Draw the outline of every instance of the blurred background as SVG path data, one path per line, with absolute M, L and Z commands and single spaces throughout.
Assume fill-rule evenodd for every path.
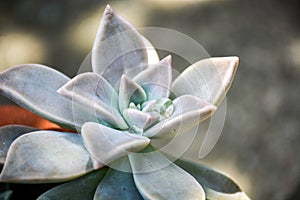
M 50 66 L 71 77 L 76 75 L 77 70 L 83 60 L 90 51 L 103 10 L 108 3 L 121 15 L 129 21 L 136 27 L 161 27 L 173 29 L 183 33 L 198 41 L 208 52 L 212 56 L 225 56 L 236 55 L 240 57 L 240 64 L 235 80 L 227 97 L 227 116 L 222 134 L 215 148 L 202 162 L 215 168 L 221 170 L 235 179 L 252 199 L 264 199 L 285 200 L 300 199 L 300 89 L 300 3 L 296 0 L 250 0 L 184 0 L 180 1 L 162 0 L 103 1 L 99 0 L 75 0 L 71 1 L 63 0 L 0 0 L 0 70 L 4 70 L 10 66 L 25 63 L 38 63 Z M 12 104 L 6 98 L 0 97 L 0 104 Z M 175 67 L 180 64 L 175 63 Z

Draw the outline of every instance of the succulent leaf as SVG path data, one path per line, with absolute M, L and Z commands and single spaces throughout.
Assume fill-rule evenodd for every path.
M 74 129 L 75 126 L 72 114 L 72 102 L 56 92 L 57 89 L 69 81 L 69 78 L 57 71 L 46 66 L 34 64 L 25 64 L 13 67 L 1 73 L 0 74 L 0 92 L 21 106 L 34 113 L 60 125 Z M 79 120 L 81 123 L 88 119 L 89 122 L 89 114 L 82 109 L 81 112 L 82 113 Z M 81 124 L 77 124 L 79 127 Z
M 224 193 L 215 191 L 211 189 L 207 188 L 205 188 L 206 199 L 209 200 L 250 200 L 250 198 L 243 192 L 238 192 L 231 194 Z
M 24 134 L 35 131 L 39 130 L 39 129 L 26 126 L 18 125 L 9 125 L 1 127 L 0 128 L 0 162 L 2 165 L 5 161 L 8 150 L 11 144 L 15 139 Z
M 92 163 L 89 154 L 85 149 L 80 138 L 77 134 L 52 131 L 35 131 L 21 136 L 14 141 L 9 149 L 4 167 L 0 177 L 1 182 L 35 183 L 40 183 L 59 182 L 73 179 L 82 175 L 92 170 Z
M 123 169 L 126 171 L 120 171 L 116 170 L 113 168 L 109 168 L 109 169 L 105 176 L 101 181 L 95 193 L 94 200 L 109 200 L 113 199 L 132 200 L 143 200 L 136 187 L 133 178 L 131 171 L 130 163 L 129 162 L 128 157 L 125 157 L 114 162 L 113 165 L 118 169 Z
M 115 160 L 127 155 L 132 152 L 135 152 L 143 149 L 149 144 L 150 140 L 147 138 L 142 136 L 136 135 L 131 134 L 114 129 L 92 122 L 87 122 L 89 123 L 84 124 L 82 128 L 82 138 L 84 142 L 85 146 L 93 158 L 93 163 L 95 169 L 99 168 L 103 166 L 103 164 L 108 164 Z
M 118 96 L 113 88 L 103 77 L 98 75 L 94 73 L 84 73 L 77 76 L 68 82 L 59 89 L 58 92 L 65 97 L 79 104 L 84 106 L 86 110 L 90 110 L 91 113 L 95 113 L 95 118 L 122 129 L 127 129 L 128 127 L 120 114 L 118 110 Z M 79 112 L 78 115 L 82 115 Z M 75 117 L 77 118 L 77 114 Z
M 133 175 L 136 186 L 144 199 L 158 199 L 162 200 L 166 199 L 178 200 L 191 200 L 189 199 L 205 200 L 205 195 L 203 190 L 201 186 L 192 176 L 182 169 L 177 166 L 162 155 L 157 151 L 149 153 L 133 154 L 129 154 L 129 158 L 131 166 L 133 171 Z
M 124 109 L 128 108 L 128 107 L 131 102 L 135 104 L 136 105 L 143 103 L 147 98 L 146 94 L 142 87 L 133 81 L 125 75 L 122 75 L 120 83 L 119 96 L 119 106 L 120 112 L 123 112 Z
M 154 100 L 162 98 L 167 98 L 169 95 L 171 86 L 172 78 L 171 57 L 172 56 L 167 56 L 158 63 L 153 65 L 136 75 L 133 79 L 138 84 L 143 87 L 147 95 L 147 99 L 150 100 Z
M 198 124 L 205 119 L 212 115 L 216 109 L 216 107 L 194 96 L 190 95 L 184 95 L 175 99 L 173 102 L 175 109 L 171 116 L 156 124 L 147 130 L 144 134 L 145 137 L 162 138 L 173 137 L 178 134 L 181 134 L 189 130 Z
M 201 60 L 194 64 L 189 67 L 179 75 L 172 85 L 172 91 L 178 96 L 186 94 L 194 95 L 200 98 L 217 106 L 219 105 L 229 89 L 231 85 L 238 66 L 238 57 L 218 57 Z
M 62 126 L 73 129 L 81 128 L 81 135 L 63 132 L 49 131 L 39 131 L 33 128 L 22 126 L 7 126 L 0 129 L 0 163 L 5 161 L 0 177 L 0 182 L 23 183 L 47 183 L 74 180 L 56 187 L 41 195 L 37 200 L 60 199 L 92 199 L 96 200 L 115 199 L 168 199 L 177 200 L 192 199 L 225 200 L 230 199 L 249 200 L 234 181 L 218 172 L 196 163 L 180 160 L 172 162 L 151 146 L 149 138 L 169 138 L 188 131 L 213 114 L 229 89 L 238 66 L 238 57 L 225 57 L 205 59 L 190 66 L 172 83 L 171 55 L 159 61 L 156 51 L 150 42 L 144 37 L 129 23 L 112 10 L 109 4 L 105 10 L 96 35 L 91 56 L 93 73 L 80 74 L 71 80 L 60 72 L 42 65 L 28 64 L 17 66 L 0 73 L 0 92 L 28 110 Z M 11 193 L 0 194 L 0 199 L 9 197 Z M 171 91 L 174 96 L 169 97 Z M 104 165 L 110 165 L 109 169 Z
M 13 192 L 11 190 L 7 190 L 7 191 L 0 193 L 0 199 L 3 200 L 9 200 Z
M 114 12 L 110 6 L 108 5 L 105 10 L 100 23 L 93 46 L 92 59 L 92 65 L 94 73 L 102 74 L 105 79 L 113 86 L 114 88 L 124 73 L 130 77 L 132 77 L 147 67 L 148 61 L 148 47 L 150 56 L 151 54 L 151 59 L 155 59 L 155 51 L 151 44 L 149 48 L 150 43 L 141 36 L 131 24 Z
M 74 180 L 55 187 L 52 189 L 39 196 L 37 200 L 59 200 L 63 199 L 66 200 L 70 199 L 74 200 L 93 199 L 95 191 L 101 179 L 103 178 L 107 171 L 107 168 L 102 168 L 102 169 L 94 171 L 86 175 Z
M 128 108 L 123 111 L 123 115 L 130 127 L 129 131 L 130 133 L 143 134 L 143 130 L 146 129 L 154 123 L 158 121 L 160 115 L 155 112 L 148 112 L 150 113 L 140 111 L 136 109 L 134 109 Z M 135 127 L 141 130 L 141 132 L 140 133 L 136 132 L 135 133 L 133 129 L 131 133 L 131 128 L 133 128 Z
M 166 98 L 162 98 L 160 99 L 147 101 L 142 104 L 142 111 L 146 112 L 157 113 L 159 116 L 159 121 L 160 121 L 169 117 L 173 114 L 174 110 L 174 106 L 172 101 L 170 99 Z
M 216 199 L 225 200 L 229 199 L 236 200 L 234 199 L 245 200 L 249 200 L 249 199 L 246 194 L 244 194 L 236 183 L 232 180 L 226 176 L 217 171 L 200 164 L 201 163 L 197 163 L 181 159 L 175 161 L 176 164 L 185 170 L 193 176 L 201 184 L 204 189 L 207 196 L 207 199 L 215 200 Z

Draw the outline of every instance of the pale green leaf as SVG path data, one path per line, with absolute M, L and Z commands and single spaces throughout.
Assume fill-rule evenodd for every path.
M 213 114 L 216 109 L 216 107 L 194 96 L 190 95 L 183 95 L 173 101 L 173 104 L 175 108 L 173 113 L 169 117 L 162 121 L 149 128 L 144 134 L 144 136 L 148 137 L 163 138 L 172 137 L 186 132 Z
M 100 183 L 96 191 L 94 198 L 94 200 L 113 200 L 111 199 L 120 200 L 118 199 L 127 200 L 143 200 L 136 187 L 134 182 L 132 173 L 131 172 L 131 168 L 128 159 L 128 157 L 125 157 L 112 163 L 116 168 L 110 168 L 105 176 Z M 121 169 L 125 170 L 123 171 L 119 171 L 116 169 Z

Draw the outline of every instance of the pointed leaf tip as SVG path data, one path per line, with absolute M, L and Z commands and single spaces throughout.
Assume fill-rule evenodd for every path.
M 105 9 L 105 13 L 112 12 L 113 11 L 110 5 L 108 4 L 107 4 Z
M 160 61 L 161 64 L 164 65 L 171 66 L 172 64 L 172 57 L 173 56 L 169 55 L 167 56 Z
M 177 78 L 172 85 L 172 90 L 176 96 L 180 96 L 186 94 L 191 94 L 196 96 L 200 98 L 217 106 L 221 103 L 222 100 L 225 96 L 231 85 L 237 69 L 239 61 L 239 58 L 235 56 L 229 57 L 218 57 L 201 60 L 195 63 L 189 67 L 183 72 Z M 197 85 L 197 87 L 194 86 Z
M 119 83 L 122 73 L 132 77 L 144 69 L 149 62 L 155 63 L 158 56 L 153 46 L 127 21 L 120 16 L 108 5 L 105 10 L 102 17 L 96 36 L 93 46 L 92 59 L 92 67 L 94 72 L 102 75 L 112 86 L 117 87 Z
M 107 5 L 104 12 L 103 16 L 105 16 L 107 20 L 111 19 L 113 17 L 114 13 L 114 12 L 110 5 L 108 3 Z
M 147 99 L 150 100 L 154 100 L 162 98 L 166 98 L 169 97 L 172 80 L 171 56 L 167 56 L 158 63 L 151 66 L 145 70 L 136 75 L 133 79 L 135 82 L 142 86 L 145 91 L 147 95 Z
M 119 108 L 120 112 L 123 112 L 124 109 L 128 108 L 129 103 L 134 102 L 132 103 L 139 104 L 140 104 L 146 100 L 147 98 L 146 94 L 142 87 L 133 81 L 128 77 L 124 74 L 123 74 L 121 78 L 119 92 Z

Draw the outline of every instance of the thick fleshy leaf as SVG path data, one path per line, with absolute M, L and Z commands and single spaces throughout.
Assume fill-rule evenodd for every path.
M 250 198 L 243 192 L 237 192 L 232 194 L 224 193 L 212 190 L 213 189 L 205 188 L 206 199 L 209 200 L 250 200 Z
M 128 127 L 120 114 L 118 110 L 118 95 L 112 87 L 103 77 L 98 75 L 94 73 L 84 73 L 77 76 L 71 80 L 59 89 L 58 92 L 59 93 L 67 98 L 74 101 L 88 109 L 92 112 L 95 112 L 95 114 L 98 119 L 121 129 L 127 129 Z M 77 114 L 75 117 L 77 118 Z
M 157 151 L 156 152 L 137 154 L 130 154 L 129 157 L 131 165 L 133 171 L 133 175 L 136 186 L 144 199 L 158 199 L 162 200 L 166 199 L 178 200 L 188 200 L 192 199 L 203 200 L 205 199 L 205 195 L 203 190 L 200 184 L 188 173 L 177 166 L 162 155 Z
M 138 151 L 143 149 L 149 144 L 150 140 L 147 138 L 142 136 L 136 135 L 131 134 L 114 129 L 92 122 L 87 122 L 89 123 L 84 124 L 82 128 L 82 137 L 85 145 L 90 154 L 92 155 L 93 159 L 94 168 L 96 169 L 103 166 L 104 164 L 107 165 L 113 161 L 124 156 L 128 155 L 129 153 Z
M 4 167 L 1 174 L 0 179 L 3 182 L 35 183 L 45 183 L 65 181 L 78 177 L 92 170 L 92 163 L 89 155 L 82 143 L 82 141 L 78 134 L 67 133 L 52 131 L 35 131 L 21 136 L 14 141 L 9 149 Z
M 180 159 L 176 161 L 175 162 L 175 163 L 192 175 L 201 184 L 204 189 L 208 199 L 214 200 L 215 199 L 225 200 L 230 199 L 235 200 L 249 200 L 249 199 L 246 194 L 242 192 L 239 186 L 232 180 L 219 172 L 198 163 L 193 162 Z
M 194 96 L 190 95 L 183 95 L 173 101 L 174 106 L 175 110 L 172 115 L 168 118 L 156 124 L 152 127 L 147 130 L 144 134 L 144 136 L 149 137 L 157 137 L 155 138 L 164 137 L 174 137 L 175 135 L 184 133 L 192 128 L 213 114 L 216 109 L 216 107 Z
M 13 141 L 20 136 L 27 133 L 39 130 L 39 129 L 31 127 L 18 125 L 10 125 L 6 126 L 0 127 L 0 163 L 4 163 L 6 158 L 7 153 L 10 146 Z
M 13 192 L 10 190 L 0 193 L 0 199 L 3 200 L 9 200 Z
M 118 169 L 122 169 L 125 171 L 119 171 L 113 168 L 110 168 L 105 176 L 100 183 L 96 191 L 94 198 L 94 200 L 113 200 L 111 199 L 120 200 L 118 199 L 127 200 L 143 200 L 136 187 L 132 176 L 130 164 L 128 160 L 128 157 L 124 157 L 112 163 Z
M 141 72 L 134 77 L 133 80 L 134 81 L 143 87 L 147 95 L 147 99 L 150 100 L 163 98 L 167 98 L 169 95 L 171 86 L 172 78 L 171 57 L 172 56 L 167 56 L 167 57 L 163 59 L 158 63 Z
M 158 63 L 160 61 L 159 57 L 155 48 L 148 39 L 146 39 L 142 34 L 141 36 L 142 38 L 147 51 L 148 64 L 150 65 Z
M 107 171 L 107 168 L 102 168 L 102 169 L 94 171 L 86 175 L 74 180 L 64 184 L 57 186 L 41 195 L 37 200 L 82 200 L 86 199 L 89 200 L 93 199 L 96 189 L 101 179 L 103 178 Z
M 143 130 L 150 126 L 154 123 L 158 121 L 159 117 L 159 114 L 155 112 L 149 113 L 144 112 L 134 109 L 128 108 L 130 109 L 126 109 L 123 111 L 123 115 L 129 125 L 131 129 L 138 128 L 136 129 L 141 129 L 141 135 L 143 132 Z M 140 132 L 134 132 L 136 131 L 132 130 L 133 132 L 131 133 L 136 133 L 138 134 Z
M 119 96 L 119 106 L 120 112 L 123 112 L 124 109 L 128 108 L 129 105 L 132 101 L 135 105 L 142 104 L 145 100 L 146 102 L 147 97 L 145 92 L 141 86 L 140 86 L 125 75 L 122 75 L 120 83 Z
M 191 94 L 196 96 L 206 101 L 218 106 L 226 94 L 229 89 L 231 85 L 238 66 L 239 57 L 215 57 L 217 58 L 212 58 L 201 60 L 187 68 L 172 84 L 172 90 L 176 96 L 180 96 L 186 94 Z
M 72 102 L 55 91 L 71 79 L 57 71 L 46 66 L 34 64 L 24 64 L 9 69 L 1 73 L 0 74 L 0 92 L 21 106 L 32 112 L 58 124 L 66 126 L 69 128 L 74 128 L 75 124 L 72 113 Z M 81 123 L 76 126 L 80 126 L 85 120 L 89 120 L 87 113 L 82 108 L 80 121 Z
M 112 8 L 108 5 L 105 10 L 101 20 L 93 46 L 92 59 L 92 63 L 93 71 L 103 76 L 114 88 L 123 74 L 125 74 L 132 77 L 147 67 L 148 61 L 148 47 L 149 49 L 149 58 L 151 55 L 151 63 L 155 57 L 155 51 L 151 44 L 138 33 L 132 25 L 112 10 Z

